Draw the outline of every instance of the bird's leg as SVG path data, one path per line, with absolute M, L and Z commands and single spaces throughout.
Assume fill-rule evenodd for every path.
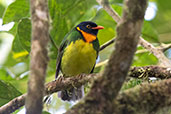
M 59 80 L 57 81 L 62 82 L 63 79 L 64 81 L 64 77 L 65 76 L 61 75 L 55 80 Z

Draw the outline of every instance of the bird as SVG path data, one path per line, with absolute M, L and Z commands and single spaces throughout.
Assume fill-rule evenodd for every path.
M 75 27 L 67 34 L 65 36 L 59 47 L 58 52 L 56 67 L 56 69 L 55 80 L 56 78 L 57 80 L 60 70 L 63 75 L 63 77 L 68 77 L 75 76 L 81 74 L 88 74 L 93 73 L 94 68 L 96 63 L 96 60 L 98 56 L 100 46 L 98 38 L 97 39 L 98 30 L 103 29 L 105 28 L 103 26 L 99 26 L 95 23 L 91 21 L 83 21 Z M 62 99 L 64 101 L 75 101 L 81 99 L 84 95 L 84 86 L 82 86 L 78 88 L 73 88 L 69 90 L 65 90 L 58 92 L 58 97 Z

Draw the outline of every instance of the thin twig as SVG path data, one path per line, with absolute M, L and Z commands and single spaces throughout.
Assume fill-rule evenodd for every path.
M 164 52 L 171 48 L 171 44 L 162 44 L 159 49 L 163 52 Z
M 97 67 L 95 68 L 100 67 L 108 63 L 109 59 L 107 59 L 103 61 L 96 64 L 95 67 Z
M 49 36 L 50 40 L 52 44 L 56 49 L 57 51 L 58 49 L 58 47 L 55 42 L 51 36 L 50 34 Z
M 113 40 L 110 40 L 101 46 L 99 51 L 103 50 L 104 49 L 111 44 L 115 42 L 115 38 L 111 39 Z
M 119 23 L 120 19 L 121 19 L 117 12 L 115 12 L 111 6 L 109 4 L 108 0 L 96 0 L 103 8 L 104 9 L 105 9 L 110 16 L 118 23 Z
M 157 49 L 162 50 L 160 51 L 164 52 L 170 48 L 171 48 L 171 44 L 163 44 L 160 46 L 154 47 Z M 136 54 L 150 52 L 146 49 L 141 49 L 143 50 L 138 50 L 137 49 Z
M 84 84 L 88 82 L 90 82 L 99 77 L 101 75 L 99 74 L 91 74 L 87 75 L 83 74 L 81 75 L 79 75 L 74 77 L 64 78 L 60 78 L 57 80 L 50 82 L 45 85 L 45 92 L 44 96 L 47 95 L 51 94 L 55 92 L 58 92 L 59 91 L 68 89 L 74 86 L 75 87 L 79 87 Z M 25 103 L 26 94 L 24 94 L 20 96 L 15 98 L 14 99 L 10 101 L 6 104 L 0 107 L 0 114 L 9 114 L 13 112 L 26 104 Z
M 158 58 L 160 65 L 164 66 L 169 67 L 171 66 L 171 63 L 169 59 L 167 59 L 163 52 L 159 49 L 156 48 L 151 44 L 145 40 L 141 37 L 140 36 L 140 40 L 139 43 L 145 48 L 151 52 L 152 54 Z
M 161 50 L 163 52 L 164 52 L 169 49 L 171 48 L 171 44 L 164 44 L 164 45 L 156 47 L 154 48 Z M 113 40 L 110 40 L 104 44 L 100 47 L 100 51 L 101 51 L 113 43 L 114 43 L 115 39 L 111 39 Z M 108 59 L 105 60 L 99 63 L 97 63 L 95 67 L 99 67 L 104 65 L 107 64 L 108 60 Z M 137 50 L 135 54 L 137 54 L 149 52 L 147 49 L 143 49 L 141 50 Z
M 140 40 L 139 43 L 145 48 L 153 54 L 158 58 L 160 63 L 161 63 L 161 65 L 169 67 L 171 66 L 171 63 L 166 57 L 162 51 L 157 49 L 151 44 L 145 40 L 141 37 L 140 36 Z M 108 0 L 96 0 L 106 11 L 117 23 L 119 23 L 121 19 L 120 17 L 114 9 L 113 11 L 113 9 L 109 4 L 107 1 Z
M 113 109 L 113 102 L 112 102 L 116 97 L 118 95 L 122 85 L 127 75 L 130 66 L 133 59 L 134 53 L 135 53 L 141 31 L 142 25 L 144 18 L 145 11 L 147 4 L 147 0 L 142 1 L 132 0 L 126 0 L 124 3 L 123 15 L 122 19 L 117 27 L 117 35 L 115 47 L 115 52 L 112 53 L 107 66 L 106 66 L 101 78 L 98 78 L 92 86 L 91 90 L 90 91 L 83 100 L 83 101 L 66 112 L 66 114 L 76 114 L 101 113 L 107 113 L 111 114 L 116 112 Z M 134 17 L 139 17 L 137 18 Z
M 97 74 L 81 75 L 79 75 L 75 77 L 66 78 L 62 79 L 62 78 L 55 81 L 50 82 L 45 85 L 45 95 L 49 95 L 62 90 L 70 88 L 74 85 L 76 87 L 80 87 L 82 85 L 86 84 L 87 82 L 91 82 L 99 77 L 100 75 L 98 72 Z M 142 67 L 134 67 L 129 70 L 128 76 L 132 77 L 137 78 L 143 73 L 146 72 L 146 75 L 150 77 L 154 77 L 163 79 L 166 78 L 171 78 L 171 69 L 169 68 L 162 67 L 158 66 L 146 66 Z M 6 104 L 0 107 L 0 114 L 3 114 L 5 112 L 11 113 L 23 106 L 24 106 L 26 95 L 27 94 L 20 95 L 22 96 L 17 97 L 10 101 Z M 153 72 L 157 74 L 152 74 L 149 72 Z M 150 68 L 149 71 L 144 69 L 147 69 Z M 158 70 L 161 69 L 163 70 Z M 162 74 L 163 73 L 165 74 Z

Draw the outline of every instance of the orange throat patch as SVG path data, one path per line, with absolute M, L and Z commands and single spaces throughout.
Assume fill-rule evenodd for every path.
M 91 42 L 95 40 L 96 40 L 96 36 L 89 33 L 87 33 L 82 30 L 78 27 L 77 26 L 77 30 L 81 32 L 83 36 L 86 41 L 87 42 Z

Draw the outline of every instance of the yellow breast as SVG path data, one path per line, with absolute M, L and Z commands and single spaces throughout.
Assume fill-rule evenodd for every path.
M 69 46 L 67 46 L 64 52 L 61 63 L 61 69 L 63 74 L 67 76 L 71 76 L 76 75 L 83 73 L 90 73 L 94 66 L 96 61 L 97 56 L 97 52 L 94 49 L 92 44 L 90 43 L 85 42 L 81 39 L 76 41 L 73 43 L 72 41 Z

